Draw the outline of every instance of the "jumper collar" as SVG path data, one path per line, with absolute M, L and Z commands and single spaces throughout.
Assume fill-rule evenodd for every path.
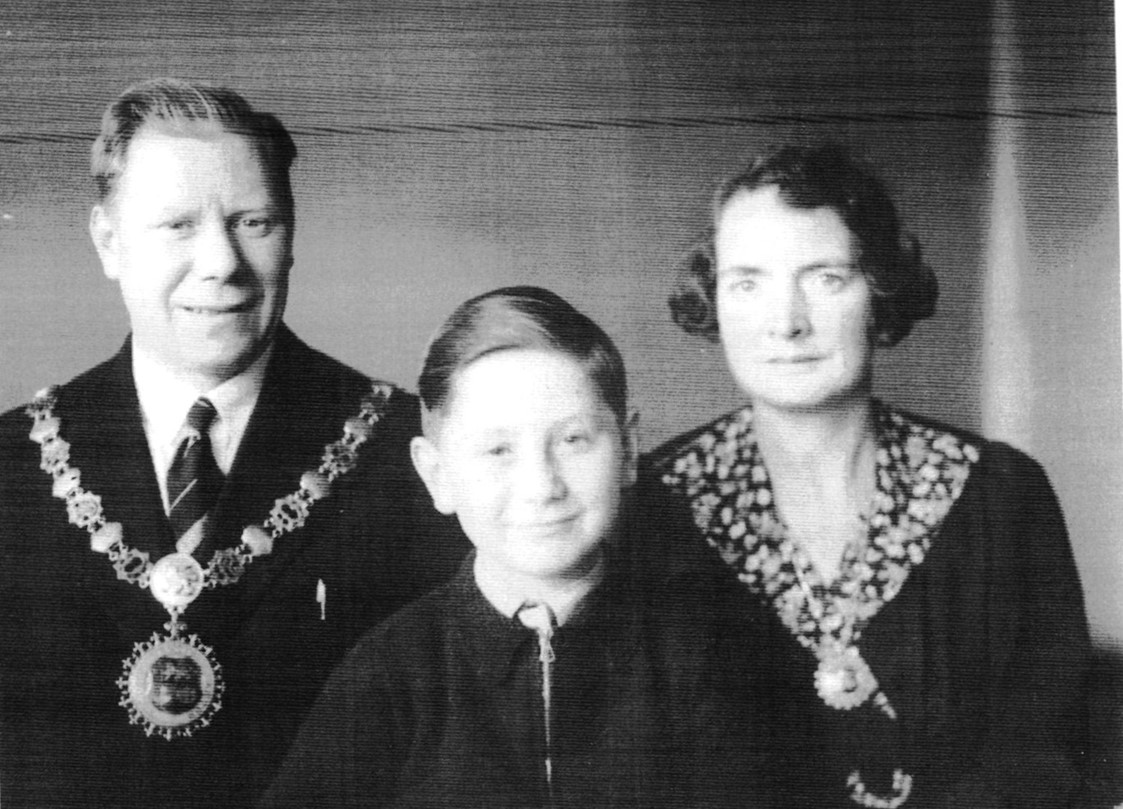
M 559 627 L 565 625 L 581 608 L 584 601 L 603 581 L 606 569 L 605 557 L 602 552 L 592 571 L 572 588 L 557 596 L 543 599 L 514 587 L 499 574 L 482 564 L 477 552 L 473 568 L 474 580 L 479 590 L 495 609 L 506 617 L 512 618 L 527 600 L 545 601 L 553 612 Z
M 474 550 L 465 560 L 449 585 L 449 602 L 447 606 L 457 641 L 464 645 L 478 675 L 488 683 L 497 684 L 508 678 L 517 657 L 526 650 L 536 650 L 538 642 L 535 632 L 523 625 L 519 618 L 505 616 L 485 597 L 476 583 L 473 571 L 475 556 Z M 624 589 L 616 579 L 616 568 L 609 558 L 606 562 L 605 581 L 583 601 L 581 610 L 570 617 L 569 623 L 559 628 L 556 634 L 559 656 L 564 655 L 565 636 L 577 630 L 605 626 L 605 632 L 617 621 L 628 621 L 626 609 L 616 591 Z M 635 643 L 605 643 L 605 653 L 617 660 L 630 656 L 634 651 Z

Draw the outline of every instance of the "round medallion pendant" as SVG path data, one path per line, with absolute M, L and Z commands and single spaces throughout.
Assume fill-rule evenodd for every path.
M 814 678 L 816 689 L 819 696 L 830 707 L 841 710 L 850 710 L 864 704 L 878 689 L 878 683 L 868 665 L 854 645 L 833 647 L 821 647 L 819 651 L 820 659 Z
M 141 724 L 147 736 L 160 735 L 169 740 L 178 737 L 190 736 L 197 730 L 210 724 L 213 714 L 221 708 L 221 698 L 224 687 L 220 672 L 221 666 L 213 657 L 211 648 L 201 643 L 195 634 L 188 637 L 162 637 L 155 632 L 148 642 L 134 644 L 133 655 L 123 662 L 124 673 L 116 682 L 121 692 L 120 705 L 128 710 L 130 724 Z
M 201 566 L 190 554 L 174 553 L 163 557 L 154 564 L 149 576 L 149 587 L 156 599 L 167 609 L 184 608 L 195 600 L 202 593 L 205 577 Z

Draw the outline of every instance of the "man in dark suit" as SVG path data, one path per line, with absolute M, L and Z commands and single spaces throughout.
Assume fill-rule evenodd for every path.
M 0 799 L 5 807 L 248 806 L 264 788 L 327 674 L 361 632 L 452 574 L 467 545 L 457 529 L 434 512 L 409 462 L 408 442 L 419 430 L 416 398 L 390 385 L 373 381 L 301 343 L 282 323 L 292 257 L 293 203 L 288 174 L 296 149 L 281 123 L 227 89 L 157 79 L 131 87 L 106 110 L 91 161 L 98 192 L 89 227 L 106 275 L 120 285 L 133 330 L 117 356 L 0 418 Z

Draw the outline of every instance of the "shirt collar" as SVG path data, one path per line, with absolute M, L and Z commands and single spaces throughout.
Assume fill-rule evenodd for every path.
M 137 345 L 134 340 L 132 356 L 133 375 L 147 436 L 151 444 L 167 447 L 174 445 L 191 406 L 201 396 L 206 396 L 214 406 L 218 414 L 218 421 L 244 426 L 253 410 L 262 387 L 267 366 L 273 351 L 272 343 L 252 365 L 240 374 L 207 391 L 199 391 Z

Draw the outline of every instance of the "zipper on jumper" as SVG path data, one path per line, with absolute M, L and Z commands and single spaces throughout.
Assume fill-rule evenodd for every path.
M 552 666 L 556 657 L 551 641 L 556 625 L 556 619 L 552 610 L 546 603 L 528 601 L 521 606 L 517 612 L 517 616 L 524 625 L 536 632 L 539 644 L 539 660 L 541 667 L 541 674 L 545 743 L 544 766 L 548 800 L 548 807 L 556 806 L 553 787 L 552 754 L 553 743 L 552 734 Z

